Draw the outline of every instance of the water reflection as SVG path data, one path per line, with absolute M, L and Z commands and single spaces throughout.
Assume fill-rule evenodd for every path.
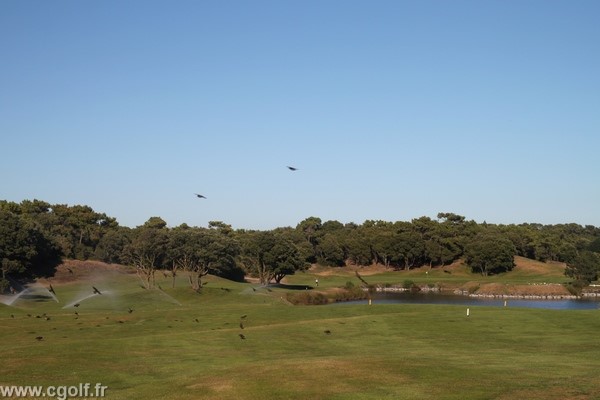
M 373 304 L 440 304 L 453 305 L 476 306 L 488 306 L 503 307 L 506 301 L 506 306 L 511 307 L 520 307 L 564 310 L 581 310 L 598 309 L 600 305 L 600 300 L 594 299 L 561 299 L 553 300 L 519 299 L 483 298 L 478 298 L 459 295 L 406 293 L 377 293 L 372 296 Z M 335 304 L 368 304 L 368 300 L 360 300 Z

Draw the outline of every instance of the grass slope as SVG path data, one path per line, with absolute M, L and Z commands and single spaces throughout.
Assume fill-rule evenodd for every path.
M 167 289 L 171 280 L 159 278 L 159 283 L 166 291 L 141 289 L 135 275 L 110 274 L 87 281 L 81 280 L 55 286 L 60 304 L 41 296 L 16 302 L 17 307 L 0 306 L 0 353 L 2 357 L 1 385 L 74 385 L 100 382 L 108 387 L 106 398 L 113 399 L 428 399 L 600 399 L 600 387 L 596 370 L 600 365 L 600 344 L 595 338 L 600 328 L 599 311 L 562 311 L 482 307 L 471 307 L 471 316 L 466 318 L 464 306 L 380 305 L 291 306 L 282 299 L 286 290 L 258 288 L 255 292 L 250 284 L 236 283 L 211 277 L 202 294 L 195 294 L 185 286 L 185 276 L 181 277 L 175 289 Z M 62 307 L 91 293 L 91 284 L 106 293 L 80 302 L 80 307 Z
M 450 290 L 465 286 L 478 286 L 491 284 L 504 285 L 527 285 L 564 284 L 570 280 L 564 275 L 565 264 L 561 263 L 545 263 L 520 257 L 515 257 L 515 268 L 510 272 L 489 276 L 473 273 L 462 261 L 443 267 L 430 268 L 425 266 L 406 271 L 402 270 L 396 271 L 379 266 L 363 267 L 347 267 L 341 268 L 316 266 L 307 273 L 302 273 L 286 277 L 284 282 L 291 285 L 305 285 L 314 286 L 315 278 L 319 278 L 319 288 L 324 289 L 343 286 L 349 281 L 355 284 L 360 283 L 354 274 L 357 270 L 369 284 L 378 285 L 402 285 L 404 281 L 409 280 L 420 286 L 428 285 L 440 287 Z M 541 294 L 534 290 L 531 294 Z M 503 294 L 504 290 L 500 290 L 499 294 Z M 569 294 L 565 289 L 563 294 Z

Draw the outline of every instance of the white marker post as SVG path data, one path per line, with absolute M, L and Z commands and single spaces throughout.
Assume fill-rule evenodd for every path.
M 470 310 L 468 307 L 466 311 L 466 315 L 468 318 L 470 314 Z

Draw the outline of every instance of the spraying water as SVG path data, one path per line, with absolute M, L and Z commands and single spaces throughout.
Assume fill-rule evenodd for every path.
M 180 306 L 182 305 L 180 302 L 173 297 L 168 294 L 161 289 L 162 288 L 157 288 L 158 291 L 171 302 Z
M 61 308 L 65 309 L 78 306 L 80 303 L 91 298 L 103 295 L 109 295 L 112 293 L 109 291 L 104 290 L 102 293 L 99 293 L 95 292 L 76 299 L 70 303 Z
M 30 292 L 31 290 L 30 288 L 26 288 L 17 294 L 12 296 L 0 296 L 0 302 L 8 306 L 13 306 L 13 305 L 21 296 Z
M 29 297 L 33 296 L 41 298 L 41 293 L 43 293 L 43 297 L 51 297 L 54 301 L 59 302 L 57 296 L 49 289 L 39 284 L 34 284 L 34 285 L 27 287 L 23 290 L 15 295 L 9 296 L 0 296 L 0 302 L 9 306 L 13 306 L 21 298 Z
M 46 289 L 46 290 L 54 300 L 58 303 L 59 303 L 59 301 L 53 290 L 51 290 L 47 288 Z

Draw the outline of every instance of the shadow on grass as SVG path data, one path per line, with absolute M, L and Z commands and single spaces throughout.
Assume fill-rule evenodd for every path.
M 292 290 L 311 290 L 315 289 L 311 286 L 305 285 L 291 285 L 283 284 L 279 283 L 281 284 L 276 284 L 270 285 L 270 286 L 283 289 Z
M 29 300 L 36 302 L 40 302 L 53 301 L 53 299 L 51 296 L 36 294 L 27 294 L 20 296 L 20 299 Z

